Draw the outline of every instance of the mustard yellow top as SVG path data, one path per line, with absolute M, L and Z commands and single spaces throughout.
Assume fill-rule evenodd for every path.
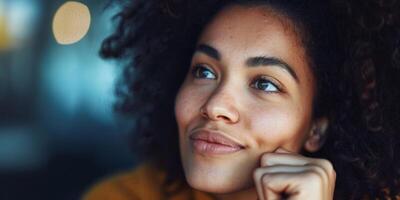
M 86 192 L 82 198 L 82 200 L 158 200 L 167 199 L 162 191 L 162 184 L 166 174 L 147 164 L 143 164 L 133 170 L 113 176 L 97 183 Z M 193 189 L 188 186 L 176 193 L 167 200 L 212 200 L 213 198 L 207 194 Z

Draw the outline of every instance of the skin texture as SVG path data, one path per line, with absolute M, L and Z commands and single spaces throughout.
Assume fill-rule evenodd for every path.
M 267 7 L 230 6 L 221 11 L 205 28 L 198 41 L 198 46 L 206 45 L 218 51 L 219 59 L 203 50 L 198 50 L 194 53 L 189 72 L 177 95 L 175 105 L 175 114 L 178 125 L 182 163 L 187 181 L 194 188 L 214 194 L 218 199 L 279 199 L 282 192 L 287 193 L 290 199 L 332 199 L 335 175 L 330 163 L 326 160 L 306 158 L 299 154 L 303 151 L 317 151 L 322 144 L 323 133 L 327 125 L 327 119 L 312 119 L 312 106 L 316 83 L 308 63 L 305 51 L 301 44 L 300 37 L 290 20 Z M 242 150 L 234 153 L 205 155 L 195 151 L 188 137 L 198 129 L 221 131 L 223 135 L 245 146 Z M 288 71 L 276 65 L 249 67 L 247 60 L 252 57 L 273 57 L 287 63 L 295 74 L 296 78 Z M 260 87 L 262 81 L 265 87 Z

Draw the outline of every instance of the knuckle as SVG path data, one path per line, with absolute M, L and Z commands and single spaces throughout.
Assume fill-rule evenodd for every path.
M 329 177 L 335 179 L 336 179 L 336 172 L 334 168 L 332 163 L 328 160 L 324 159 L 321 159 L 322 164 L 324 168 L 325 169 L 328 176 Z
M 328 160 L 326 159 L 321 159 L 320 161 L 322 166 L 324 166 L 329 172 L 333 171 L 333 167 L 332 163 Z
M 319 177 L 320 181 L 325 182 L 323 183 L 328 183 L 329 181 L 329 177 L 326 171 L 324 171 L 326 170 L 317 165 L 313 165 L 312 168 L 312 169 L 316 175 L 317 174 Z
M 325 172 L 322 168 L 316 165 L 311 165 L 310 167 L 312 170 L 313 171 L 316 173 L 318 173 L 320 175 L 324 174 Z
M 318 184 L 319 185 L 323 183 L 323 178 L 318 172 L 311 170 L 309 170 L 306 176 L 307 182 L 308 180 L 310 184 L 311 183 Z
M 305 165 L 308 167 L 309 171 L 311 171 L 315 173 L 317 173 L 321 175 L 325 173 L 324 167 L 323 169 L 321 166 L 320 166 L 314 163 L 310 163 Z

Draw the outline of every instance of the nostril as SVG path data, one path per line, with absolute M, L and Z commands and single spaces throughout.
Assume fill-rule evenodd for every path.
M 222 118 L 224 120 L 229 121 L 231 120 L 227 117 L 222 115 L 216 117 L 218 118 Z

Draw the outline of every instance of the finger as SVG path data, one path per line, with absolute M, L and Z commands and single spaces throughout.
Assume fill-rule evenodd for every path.
M 261 156 L 261 160 L 260 163 L 262 167 L 265 166 L 282 165 L 280 164 L 289 165 L 304 165 L 311 162 L 310 161 L 308 158 L 296 154 L 284 153 L 265 153 Z
M 274 166 L 258 168 L 257 168 L 254 173 L 254 180 L 259 198 L 261 200 L 279 199 L 279 193 L 278 191 L 276 195 L 273 190 L 266 190 L 263 185 L 262 183 L 263 179 L 264 176 L 269 174 L 284 173 L 301 173 L 310 170 L 311 166 L 302 166 L 282 165 L 276 165 Z
M 267 166 L 280 165 L 304 165 L 311 164 L 320 166 L 331 179 L 335 179 L 336 175 L 335 171 L 331 162 L 325 159 L 318 159 L 305 157 L 299 154 L 287 153 L 264 153 L 261 158 L 260 165 L 263 167 Z M 282 152 L 285 150 L 279 149 L 275 152 Z
M 318 174 L 311 170 L 303 173 L 280 173 L 264 174 L 261 180 L 264 197 L 264 199 L 269 200 L 281 199 L 284 195 L 292 199 L 327 199 L 323 197 L 327 194 L 321 189 L 324 187 Z M 313 191 L 323 191 L 321 192 L 311 192 Z
M 319 176 L 322 181 L 324 185 L 330 185 L 330 180 L 328 176 L 325 172 L 320 166 L 312 164 L 308 164 L 306 165 L 299 166 L 287 165 L 277 165 L 266 167 L 257 168 L 255 171 L 255 180 L 261 180 L 261 179 L 264 174 L 281 173 L 306 173 L 310 171 L 314 172 L 315 173 Z
M 297 176 L 297 173 L 274 173 L 270 174 L 265 174 L 262 176 L 261 183 L 263 191 L 264 197 L 264 199 L 269 200 L 277 200 L 281 199 L 283 194 L 287 195 L 290 197 L 292 197 L 298 192 L 293 189 L 297 184 L 296 180 Z
M 305 157 L 298 154 L 284 153 L 286 154 L 280 153 L 267 153 L 262 156 L 261 163 L 261 167 L 267 167 L 284 165 L 301 166 L 309 166 L 309 169 L 314 171 L 319 174 L 324 183 L 330 185 L 329 190 L 333 192 L 333 187 L 336 180 L 336 173 L 332 165 L 328 160 L 324 159 L 318 159 Z M 278 150 L 282 153 L 284 151 Z M 301 168 L 304 169 L 306 168 Z

